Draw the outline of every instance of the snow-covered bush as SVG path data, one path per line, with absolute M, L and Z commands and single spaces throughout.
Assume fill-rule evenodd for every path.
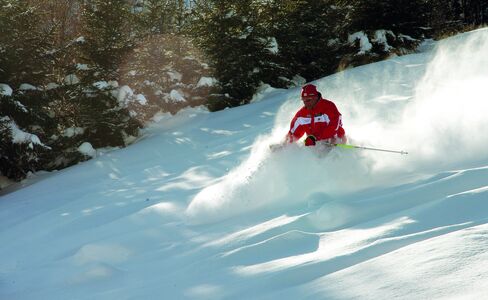
M 29 109 L 19 101 L 19 98 L 0 94 L 0 174 L 12 179 L 17 180 L 24 178 L 28 172 L 38 170 L 41 164 L 41 156 L 50 149 L 34 131 L 32 126 L 28 126 L 31 122 L 34 124 L 46 117 Z
M 11 96 L 0 95 L 0 133 L 2 140 L 0 148 L 1 172 L 4 176 L 17 180 L 24 178 L 28 173 L 40 170 L 51 170 L 63 168 L 93 157 L 88 151 L 79 151 L 81 144 L 88 142 L 96 148 L 126 146 L 130 136 L 137 136 L 141 125 L 131 117 L 127 108 L 120 104 L 110 89 L 88 90 L 80 84 L 70 84 L 44 90 L 39 89 L 19 91 Z
M 354 32 L 348 36 L 348 43 L 345 48 L 347 49 L 341 59 L 338 68 L 343 69 L 348 67 L 361 65 L 385 59 L 395 55 L 402 55 L 410 53 L 414 51 L 423 39 L 419 38 L 417 39 L 401 33 L 397 35 L 393 31 L 381 29 L 379 30 L 373 30 Z

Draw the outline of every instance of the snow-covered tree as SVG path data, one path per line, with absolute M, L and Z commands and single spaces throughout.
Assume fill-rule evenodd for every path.
M 215 76 L 219 82 L 222 94 L 211 99 L 210 109 L 221 109 L 227 106 L 236 106 L 249 101 L 262 80 L 274 67 L 275 55 L 274 40 L 270 34 L 270 29 L 265 21 L 268 17 L 262 6 L 268 5 L 266 1 L 248 0 L 215 0 L 201 2 L 194 10 L 194 17 L 192 31 L 197 43 L 205 53 L 215 71 Z
M 348 35 L 349 50 L 344 52 L 341 61 L 341 67 L 354 66 L 381 60 L 393 55 L 401 55 L 414 51 L 423 38 L 428 34 L 427 28 L 429 24 L 428 19 L 428 7 L 424 0 L 398 0 L 400 1 L 388 0 L 371 1 L 365 0 L 355 0 L 348 3 L 351 12 L 350 17 L 350 23 L 348 27 Z
M 78 149 L 83 144 L 88 143 L 96 148 L 111 146 L 126 146 L 130 141 L 130 136 L 136 136 L 140 124 L 132 118 L 126 106 L 119 102 L 116 96 L 117 84 L 103 84 L 109 79 L 116 78 L 120 62 L 130 47 L 125 44 L 127 38 L 124 15 L 126 6 L 121 2 L 89 1 L 83 2 L 92 15 L 84 15 L 86 37 L 74 38 L 78 32 L 74 25 L 58 21 L 80 8 L 76 4 L 60 7 L 55 0 L 28 1 L 2 0 L 0 14 L 0 82 L 0 111 L 2 143 L 0 154 L 2 161 L 2 174 L 17 180 L 23 178 L 30 171 L 59 169 L 89 158 Z
M 287 71 L 289 75 L 299 75 L 310 81 L 334 72 L 340 59 L 340 51 L 345 40 L 345 33 L 348 25 L 347 8 L 332 0 L 300 0 L 298 1 L 272 1 L 269 14 L 273 16 L 271 24 L 279 51 L 280 63 Z
M 4 0 L 0 0 L 0 83 L 8 83 L 14 88 L 22 83 L 28 82 L 34 84 L 44 79 L 46 72 L 49 68 L 50 60 L 50 50 L 52 50 L 52 34 L 55 28 L 51 26 L 42 26 L 42 15 L 46 12 L 39 9 L 40 4 L 28 1 Z
M 17 180 L 24 178 L 29 172 L 33 172 L 39 169 L 42 164 L 41 159 L 42 155 L 46 154 L 50 149 L 45 143 L 45 136 L 39 136 L 39 133 L 43 131 L 42 127 L 50 122 L 50 118 L 39 109 L 30 108 L 19 101 L 23 94 L 11 95 L 12 91 L 7 85 L 3 84 L 0 87 L 0 138 L 2 142 L 0 144 L 0 173 L 5 176 L 12 179 Z M 42 105 L 39 100 L 38 105 Z
M 84 5 L 82 12 L 83 29 L 82 33 L 84 41 L 82 48 L 85 61 L 91 65 L 92 74 L 99 79 L 112 80 L 118 78 L 118 68 L 126 56 L 135 45 L 135 40 L 134 15 L 131 11 L 131 7 L 127 1 L 87 0 Z
M 142 32 L 146 34 L 166 34 L 174 31 L 175 27 L 175 21 L 176 9 L 175 2 L 170 0 L 146 0 L 138 3 L 138 7 L 135 11 L 138 22 Z

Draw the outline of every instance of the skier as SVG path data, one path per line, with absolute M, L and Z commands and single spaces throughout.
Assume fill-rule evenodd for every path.
M 327 143 L 338 144 L 338 143 L 345 144 L 347 140 L 345 135 L 345 131 L 342 126 L 342 120 L 341 115 L 336 106 L 332 101 L 323 98 L 315 85 L 308 84 L 302 87 L 301 96 L 304 105 L 295 115 L 291 122 L 289 131 L 287 135 L 287 142 L 292 143 L 298 140 L 306 133 L 305 146 L 314 146 L 318 143 L 327 144 Z

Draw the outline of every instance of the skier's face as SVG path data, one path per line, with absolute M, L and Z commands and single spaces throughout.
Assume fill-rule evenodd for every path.
M 311 109 L 314 107 L 318 100 L 318 97 L 316 96 L 306 96 L 302 97 L 302 99 L 303 102 L 305 107 L 310 110 Z

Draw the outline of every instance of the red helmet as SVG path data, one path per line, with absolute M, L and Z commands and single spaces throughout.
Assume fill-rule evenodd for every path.
M 303 85 L 301 93 L 301 97 L 306 97 L 315 96 L 319 95 L 319 92 L 317 90 L 316 86 L 312 84 L 308 84 L 304 86 Z

